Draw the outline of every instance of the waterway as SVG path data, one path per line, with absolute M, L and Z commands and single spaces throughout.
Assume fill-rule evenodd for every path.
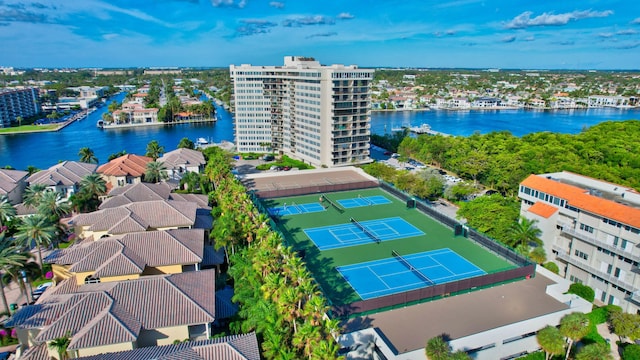
M 30 165 L 44 170 L 62 160 L 79 160 L 78 151 L 83 147 L 91 148 L 101 164 L 106 162 L 110 155 L 124 150 L 128 153 L 144 155 L 146 151 L 146 146 L 151 140 L 156 140 L 168 151 L 175 149 L 181 139 L 186 137 L 195 142 L 199 138 L 204 138 L 212 142 L 233 141 L 233 121 L 232 114 L 217 106 L 218 120 L 214 123 L 182 124 L 167 126 L 149 126 L 137 128 L 110 129 L 106 130 L 97 128 L 96 123 L 108 109 L 106 104 L 84 118 L 57 132 L 50 132 L 8 135 L 0 135 L 0 168 L 9 165 L 17 169 L 25 169 Z M 116 101 L 121 102 L 124 97 L 124 92 L 111 98 L 107 102 Z
M 0 135 L 0 167 L 9 165 L 17 169 L 26 169 L 29 164 L 43 170 L 62 160 L 78 160 L 78 150 L 83 147 L 91 147 L 101 164 L 106 162 L 109 155 L 125 150 L 129 153 L 142 154 L 146 153 L 146 145 L 152 140 L 156 140 L 168 151 L 175 149 L 182 138 L 188 138 L 195 142 L 200 137 L 207 139 L 211 142 L 234 141 L 232 114 L 217 105 L 218 121 L 214 123 L 100 130 L 96 127 L 96 123 L 107 110 L 107 106 L 103 106 L 83 120 L 75 122 L 59 132 Z M 373 112 L 372 117 L 372 133 L 381 135 L 401 126 L 418 126 L 424 123 L 430 124 L 433 130 L 454 135 L 468 136 L 476 132 L 483 133 L 506 130 L 517 136 L 543 131 L 576 134 L 586 127 L 610 120 L 640 119 L 640 109 L 627 110 L 613 109 L 590 109 L 584 110 L 542 111 L 520 110 L 449 111 L 445 110 L 385 112 Z M 109 101 L 122 101 L 124 94 L 118 94 Z
M 477 132 L 483 134 L 495 131 L 507 130 L 516 136 L 522 136 L 530 133 L 547 131 L 560 133 L 573 134 L 579 133 L 585 128 L 590 127 L 609 120 L 617 121 L 634 119 L 640 121 L 640 109 L 627 109 L 602 108 L 598 109 L 574 110 L 474 110 L 463 111 L 443 110 L 411 111 L 379 112 L 372 114 L 372 133 L 382 135 L 402 126 L 419 126 L 423 124 L 429 124 L 433 130 L 452 135 L 467 136 Z

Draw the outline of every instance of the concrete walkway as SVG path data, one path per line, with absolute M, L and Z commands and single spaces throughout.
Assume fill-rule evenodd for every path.
M 615 359 L 617 360 L 621 359 L 618 347 L 617 342 L 620 338 L 618 336 L 610 332 L 609 327 L 607 322 L 602 324 L 598 324 L 597 327 L 598 332 L 603 338 L 608 339 L 611 348 L 611 352 Z

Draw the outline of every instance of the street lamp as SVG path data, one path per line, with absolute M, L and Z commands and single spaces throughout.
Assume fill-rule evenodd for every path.
M 25 270 L 23 268 L 20 272 L 21 276 L 22 274 L 22 279 L 25 285 L 25 291 L 27 292 L 26 296 L 27 300 L 27 303 L 30 304 L 32 300 L 33 296 L 32 294 L 31 297 L 31 301 L 29 293 L 30 294 L 32 290 L 31 287 L 31 285 L 27 278 L 27 274 Z M 27 288 L 28 285 L 28 290 Z

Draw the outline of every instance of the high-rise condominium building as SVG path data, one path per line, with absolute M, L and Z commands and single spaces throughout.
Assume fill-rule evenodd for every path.
M 540 239 L 543 240 L 548 259 L 559 265 L 561 275 L 574 282 L 582 283 L 594 289 L 596 302 L 619 305 L 626 311 L 634 313 L 640 312 L 640 194 L 631 188 L 568 172 L 560 172 L 538 175 L 531 175 L 520 183 L 519 196 L 521 200 L 521 214 L 527 218 L 536 221 L 535 225 L 542 231 Z
M 26 118 L 38 114 L 40 111 L 38 89 L 34 88 L 15 89 L 7 88 L 5 89 L 0 89 L 0 128 L 11 126 L 11 123 L 16 121 L 18 117 Z
M 374 70 L 342 65 L 323 66 L 312 58 L 285 56 L 283 66 L 272 66 L 230 65 L 230 72 L 234 85 L 235 129 L 236 147 L 239 152 L 268 152 L 272 151 L 290 156 L 317 166 L 335 167 L 371 162 L 369 155 L 371 102 L 370 87 Z

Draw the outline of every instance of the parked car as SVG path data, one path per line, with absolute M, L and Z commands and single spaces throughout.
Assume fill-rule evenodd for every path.
M 53 283 L 51 282 L 48 282 L 41 284 L 32 291 L 32 298 L 33 300 L 37 300 L 47 289 L 53 285 Z
M 263 158 L 264 161 L 273 161 L 275 159 L 274 155 L 268 154 L 266 155 L 264 155 Z

